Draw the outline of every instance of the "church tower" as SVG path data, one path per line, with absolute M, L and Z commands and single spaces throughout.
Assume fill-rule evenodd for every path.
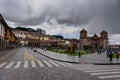
M 87 38 L 87 32 L 84 28 L 80 33 L 80 38 L 82 39 Z
M 100 43 L 101 49 L 108 49 L 108 32 L 107 32 L 103 30 L 100 34 L 101 35 L 100 38 Z
M 108 39 L 108 32 L 107 32 L 103 30 L 100 34 L 101 34 L 101 38 L 106 39 Z
M 86 44 L 87 46 L 87 31 L 84 29 L 80 31 L 80 48 L 83 49 Z

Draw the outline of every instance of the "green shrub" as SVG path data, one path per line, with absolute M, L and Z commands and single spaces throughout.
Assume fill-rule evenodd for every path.
M 74 56 L 78 56 L 78 51 L 71 52 L 71 50 L 58 49 L 55 49 L 49 48 L 50 51 L 57 52 L 58 53 L 70 55 Z M 91 52 L 87 50 L 86 51 L 82 50 L 81 50 L 80 53 L 81 51 L 81 55 L 88 54 Z

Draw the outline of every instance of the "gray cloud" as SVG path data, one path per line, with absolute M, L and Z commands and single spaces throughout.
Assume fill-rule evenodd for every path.
M 120 22 L 120 1 L 118 0 L 18 0 L 0 0 L 0 11 L 6 19 L 7 20 L 13 22 L 14 22 L 19 25 L 30 26 L 34 26 L 39 25 L 45 22 L 51 23 L 52 26 L 53 25 L 55 24 L 50 22 L 53 19 L 57 21 L 57 23 L 61 24 L 61 25 L 65 24 L 69 24 L 76 25 L 81 27 L 85 26 L 84 27 L 90 31 L 90 33 L 98 32 L 101 30 L 105 29 L 111 33 L 120 33 L 120 28 L 119 30 Z

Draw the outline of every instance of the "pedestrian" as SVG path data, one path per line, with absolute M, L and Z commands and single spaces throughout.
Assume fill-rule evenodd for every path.
M 112 51 L 110 51 L 109 56 L 109 60 L 111 63 L 113 59 L 113 55 Z
M 105 52 L 106 58 L 108 54 L 108 50 L 105 50 Z
M 116 50 L 115 55 L 116 53 L 117 64 L 119 60 L 119 54 Z
M 81 53 L 82 52 L 78 51 L 78 56 L 81 57 Z
M 99 48 L 97 51 L 98 54 L 101 54 L 101 50 Z
M 44 51 L 45 49 L 45 53 L 47 49 L 45 47 Z
M 99 51 L 100 55 L 102 51 L 100 49 Z
M 99 50 L 96 50 L 97 54 L 99 54 Z

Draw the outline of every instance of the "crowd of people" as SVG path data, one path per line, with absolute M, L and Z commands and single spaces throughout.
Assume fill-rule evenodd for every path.
M 118 63 L 119 59 L 119 55 L 120 55 L 118 51 L 107 50 L 106 52 L 106 56 L 109 57 L 109 61 L 112 62 L 113 61 L 113 57 L 115 57 Z
M 113 58 L 116 58 L 118 64 L 119 60 L 120 54 L 118 51 L 109 50 L 105 50 L 104 53 L 105 51 L 106 57 L 110 58 L 109 59 L 109 62 L 113 62 Z M 104 52 L 101 50 L 97 50 L 98 55 L 99 54 L 103 53 Z M 81 53 L 82 52 L 78 51 L 78 57 L 81 57 Z

